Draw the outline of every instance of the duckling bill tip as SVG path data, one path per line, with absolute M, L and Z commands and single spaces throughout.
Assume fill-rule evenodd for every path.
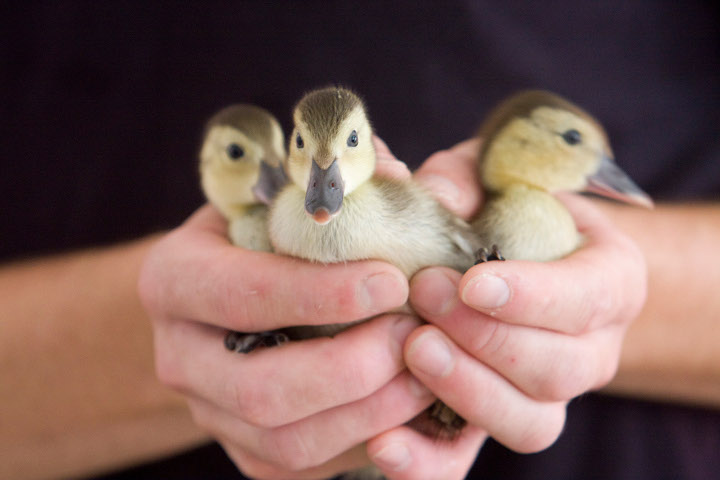
M 320 208 L 310 215 L 317 224 L 322 225 L 329 223 L 332 217 L 328 211 L 324 208 Z
M 650 196 L 641 189 L 609 156 L 605 156 L 602 160 L 596 173 L 590 176 L 585 190 L 589 192 L 626 203 L 651 209 L 655 206 Z

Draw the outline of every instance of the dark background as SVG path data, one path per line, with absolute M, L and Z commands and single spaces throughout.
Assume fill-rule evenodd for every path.
M 595 114 L 607 126 L 618 161 L 648 192 L 663 198 L 716 195 L 720 176 L 718 87 L 720 48 L 716 10 L 707 2 L 610 1 L 598 2 L 343 2 L 80 2 L 16 2 L 0 10 L 2 105 L 0 140 L 3 155 L 0 188 L 4 194 L 0 228 L 0 259 L 109 242 L 176 225 L 202 202 L 195 165 L 203 122 L 219 108 L 234 102 L 253 102 L 274 112 L 288 130 L 292 106 L 306 90 L 338 81 L 364 95 L 375 127 L 399 158 L 415 166 L 435 151 L 473 135 L 490 106 L 518 88 L 547 88 L 566 96 Z

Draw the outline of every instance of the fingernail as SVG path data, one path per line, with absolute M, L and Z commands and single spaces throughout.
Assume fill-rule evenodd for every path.
M 401 471 L 407 468 L 410 464 L 412 459 L 409 450 L 405 444 L 397 442 L 393 442 L 386 446 L 373 456 L 373 462 L 377 464 L 385 470 L 396 471 Z
M 442 316 L 453 310 L 458 300 L 458 288 L 445 273 L 436 269 L 427 269 L 418 273 L 413 279 L 412 284 L 415 289 L 411 298 L 412 305 L 424 314 L 431 316 Z
M 405 283 L 405 279 L 391 273 L 379 273 L 366 278 L 359 286 L 357 294 L 359 302 L 369 310 L 376 311 L 384 311 L 398 306 L 402 304 L 407 293 L 406 291 L 407 287 L 403 285 Z
M 425 374 L 434 377 L 443 377 L 448 375 L 452 370 L 454 361 L 453 356 L 449 347 L 444 340 L 431 330 L 424 333 L 414 340 L 408 351 L 408 363 Z
M 437 175 L 429 174 L 420 178 L 421 183 L 431 190 L 435 197 L 444 200 L 444 204 L 452 205 L 456 204 L 460 198 L 460 191 L 456 184 L 444 177 Z
M 498 308 L 504 305 L 508 300 L 510 296 L 510 290 L 505 280 L 497 276 L 489 274 L 481 274 L 468 282 L 462 292 L 462 301 L 466 304 L 477 309 L 490 310 Z

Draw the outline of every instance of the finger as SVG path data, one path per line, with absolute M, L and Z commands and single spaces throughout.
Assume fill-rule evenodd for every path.
M 390 480 L 431 480 L 440 479 L 449 480 L 465 478 L 477 455 L 479 449 L 487 436 L 484 431 L 476 427 L 468 426 L 462 430 L 462 434 L 451 442 L 438 441 L 423 435 L 407 427 L 402 426 L 391 430 L 367 442 L 367 451 L 370 458 Z
M 373 137 L 373 143 L 375 147 L 376 156 L 377 164 L 376 162 L 375 174 L 380 176 L 393 178 L 400 180 L 409 179 L 412 175 L 406 164 L 403 162 L 398 160 L 392 153 L 384 141 L 375 135 Z
M 458 347 L 438 327 L 426 325 L 414 331 L 406 343 L 405 358 L 410 371 L 446 404 L 462 416 L 472 425 L 481 426 L 495 439 L 509 448 L 522 453 L 535 452 L 546 448 L 556 440 L 563 428 L 565 417 L 565 402 L 540 402 L 528 397 L 491 368 L 478 361 Z
M 358 401 L 323 411 L 293 423 L 270 429 L 262 429 L 249 424 L 205 401 L 197 400 L 190 402 L 194 417 L 199 424 L 211 432 L 213 436 L 226 438 L 238 447 L 262 460 L 285 469 L 296 471 L 303 470 L 321 465 L 371 437 L 409 421 L 429 406 L 435 397 L 411 375 L 406 370 L 375 393 Z
M 332 338 L 322 338 L 293 342 L 277 347 L 257 350 L 245 355 L 227 351 L 223 345 L 224 331 L 192 322 L 156 322 L 155 341 L 156 367 L 160 380 L 177 390 L 211 401 L 246 422 L 267 428 L 284 425 L 324 410 L 355 401 L 368 396 L 386 384 L 405 368 L 402 357 L 402 346 L 409 333 L 420 324 L 416 318 L 406 315 L 386 315 L 356 326 Z
M 407 297 L 407 280 L 398 269 L 384 262 L 370 261 L 325 265 L 268 253 L 251 251 L 230 245 L 221 231 L 224 225 L 213 208 L 204 207 L 189 219 L 186 224 L 172 232 L 156 245 L 145 263 L 139 283 L 139 292 L 147 308 L 157 316 L 167 315 L 183 318 L 189 318 L 230 329 L 242 331 L 264 331 L 292 325 L 311 325 L 356 320 L 373 316 L 404 304 Z
M 235 447 L 225 439 L 221 438 L 220 441 L 231 460 L 239 467 L 243 474 L 249 478 L 261 480 L 314 480 L 334 477 L 338 474 L 349 470 L 358 469 L 368 465 L 368 461 L 364 445 L 359 445 L 322 465 L 299 471 L 292 471 L 263 461 L 241 449 Z
M 387 144 L 377 135 L 373 135 L 372 140 L 376 155 L 379 159 L 381 157 L 387 159 L 397 160 L 395 156 L 391 151 Z
M 417 313 L 424 319 L 440 328 L 445 334 L 470 355 L 493 369 L 530 397 L 543 401 L 559 401 L 568 400 L 593 388 L 597 388 L 609 382 L 616 370 L 625 326 L 615 325 L 591 331 L 579 336 L 572 336 L 540 328 L 510 324 L 474 310 L 460 301 L 457 295 L 461 274 L 446 268 L 430 268 L 417 273 L 411 281 L 410 301 Z
M 521 261 L 492 261 L 477 265 L 468 270 L 460 283 L 460 297 L 465 304 L 507 322 L 550 329 L 571 334 L 579 334 L 612 322 L 625 322 L 637 315 L 644 301 L 646 286 L 646 271 L 643 256 L 630 240 L 623 234 L 595 207 L 584 199 L 565 196 L 585 241 L 579 250 L 560 260 L 544 263 Z
M 480 143 L 478 139 L 471 139 L 460 143 L 449 149 L 437 152 L 429 157 L 416 172 L 414 178 L 421 184 L 428 188 L 442 204 L 452 212 L 464 219 L 468 219 L 474 215 L 482 200 L 477 171 L 477 161 Z

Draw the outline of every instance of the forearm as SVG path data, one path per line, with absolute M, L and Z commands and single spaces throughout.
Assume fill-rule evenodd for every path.
M 651 212 L 605 203 L 600 206 L 634 239 L 645 253 L 649 275 L 647 304 L 627 333 L 618 374 L 607 390 L 614 393 L 666 400 L 674 400 L 720 407 L 720 335 L 717 330 L 720 317 L 720 297 L 717 292 L 720 284 L 720 205 L 661 205 Z
M 0 478 L 54 478 L 82 475 L 147 459 L 185 447 L 202 440 L 204 436 L 194 427 L 183 401 L 156 381 L 153 363 L 151 327 L 136 295 L 137 277 L 143 256 L 154 240 L 148 239 L 136 243 L 107 249 L 88 251 L 46 259 L 17 263 L 0 268 L 0 399 L 2 418 Z

